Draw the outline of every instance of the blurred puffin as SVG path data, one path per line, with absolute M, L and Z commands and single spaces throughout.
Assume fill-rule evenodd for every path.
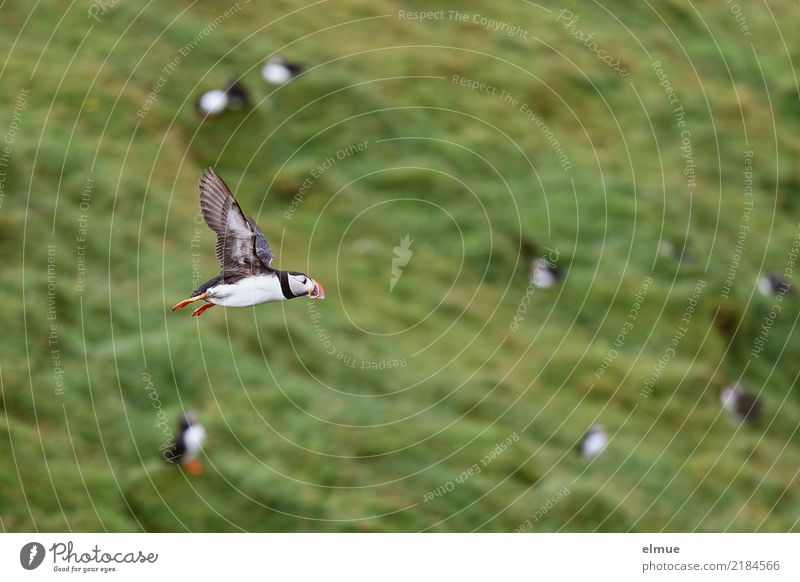
M 760 293 L 765 296 L 770 296 L 778 294 L 784 295 L 792 293 L 792 287 L 784 278 L 780 273 L 773 272 L 760 277 L 757 284 L 757 287 Z
M 658 254 L 662 257 L 676 260 L 680 263 L 692 260 L 692 257 L 687 250 L 687 244 L 684 244 L 682 248 L 679 249 L 675 243 L 665 239 L 659 242 L 658 247 Z
M 190 297 L 176 304 L 172 309 L 174 311 L 194 302 L 203 300 L 207 302 L 191 314 L 196 317 L 215 305 L 226 307 L 247 307 L 263 303 L 287 300 L 303 296 L 318 300 L 325 299 L 325 291 L 322 285 L 308 275 L 298 272 L 277 270 L 270 267 L 274 255 L 264 235 L 254 220 L 245 216 L 230 190 L 213 169 L 206 169 L 200 181 L 200 205 L 205 222 L 217 235 L 216 256 L 221 266 L 220 274 L 199 286 Z
M 608 439 L 604 428 L 599 424 L 591 427 L 582 440 L 579 448 L 581 456 L 588 459 L 592 459 L 598 456 L 606 448 Z
M 250 103 L 250 98 L 248 93 L 242 84 L 235 77 L 228 80 L 225 89 L 216 89 L 207 91 L 198 96 L 196 103 L 196 109 L 199 115 L 203 118 L 212 118 L 218 116 L 229 109 L 237 110 L 249 107 Z
M 304 71 L 304 67 L 300 64 L 287 61 L 279 57 L 275 57 L 266 61 L 262 69 L 261 74 L 265 82 L 275 85 L 280 85 L 289 81 L 293 78 L 299 75 Z
M 724 389 L 720 395 L 721 406 L 726 410 L 734 421 L 741 423 L 755 424 L 758 420 L 761 410 L 761 404 L 756 396 L 748 392 L 737 382 L 729 385 Z
M 530 281 L 536 288 L 551 288 L 555 286 L 561 278 L 561 271 L 556 265 L 543 258 L 536 258 L 531 263 Z
M 673 243 L 667 240 L 661 240 L 658 244 L 658 254 L 663 257 L 668 258 L 673 258 L 677 255 L 675 247 Z
M 171 447 L 164 452 L 164 460 L 169 463 L 178 463 L 185 467 L 193 476 L 202 473 L 202 465 L 197 458 L 202 448 L 205 438 L 205 430 L 198 420 L 197 414 L 192 411 L 188 411 L 180 416 L 178 432 L 171 443 Z

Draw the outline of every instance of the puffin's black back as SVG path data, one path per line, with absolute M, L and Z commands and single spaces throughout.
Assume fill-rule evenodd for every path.
M 761 411 L 761 405 L 757 398 L 751 394 L 742 392 L 736 400 L 735 405 L 736 411 L 743 420 L 749 423 L 753 423 L 757 422 Z
M 790 294 L 793 292 L 791 285 L 784 279 L 783 275 L 779 273 L 773 272 L 768 275 L 767 278 L 769 282 L 775 293 Z
M 193 423 L 194 413 L 186 413 L 179 416 L 179 428 L 178 432 L 170 442 L 169 448 L 164 451 L 163 456 L 165 462 L 170 463 L 179 462 L 185 453 L 186 449 L 184 434 Z
M 170 442 L 170 447 L 164 451 L 163 456 L 165 462 L 170 463 L 174 463 L 179 462 L 185 453 L 185 445 L 182 437 L 183 433 L 182 432 Z
M 226 91 L 232 106 L 236 108 L 246 108 L 250 106 L 250 99 L 249 94 L 242 84 L 235 77 L 228 80 Z

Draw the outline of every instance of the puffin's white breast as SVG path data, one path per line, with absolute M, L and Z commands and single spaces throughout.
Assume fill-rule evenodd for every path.
M 775 293 L 775 290 L 771 282 L 767 276 L 763 276 L 758 279 L 757 287 L 760 293 L 765 296 L 769 296 Z
M 201 425 L 193 424 L 184 431 L 182 436 L 185 449 L 182 462 L 190 461 L 197 457 L 202 447 L 202 445 L 205 439 L 205 430 Z
M 213 115 L 221 113 L 227 107 L 228 101 L 228 96 L 224 91 L 218 90 L 212 90 L 201 95 L 199 102 L 199 107 L 204 113 Z
M 266 274 L 245 278 L 233 284 L 226 284 L 218 285 L 208 289 L 208 300 L 212 303 L 226 307 L 246 307 L 268 302 L 286 300 L 281 290 L 280 283 L 277 276 L 273 274 Z
M 604 432 L 597 431 L 589 434 L 583 442 L 581 451 L 584 457 L 590 458 L 599 455 L 605 448 L 607 444 L 607 438 Z
M 720 396 L 720 400 L 723 408 L 730 412 L 735 412 L 735 402 L 737 394 L 735 387 L 728 387 L 724 389 Z
M 288 67 L 280 63 L 272 62 L 267 62 L 262 69 L 262 77 L 266 82 L 274 84 L 281 84 L 285 83 L 291 79 L 292 74 Z

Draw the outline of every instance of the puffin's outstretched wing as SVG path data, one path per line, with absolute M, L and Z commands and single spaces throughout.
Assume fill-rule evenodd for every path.
M 273 253 L 270 246 L 263 233 L 257 224 L 252 218 L 247 218 L 255 235 L 255 252 L 263 264 L 267 267 L 269 267 L 274 257 Z
M 222 267 L 223 273 L 255 274 L 272 271 L 269 267 L 273 254 L 263 234 L 254 221 L 246 217 L 226 185 L 213 169 L 207 169 L 200 180 L 200 206 L 205 222 L 217 235 L 216 256 Z

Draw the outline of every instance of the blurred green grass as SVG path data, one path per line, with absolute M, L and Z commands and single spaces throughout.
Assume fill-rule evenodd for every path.
M 167 79 L 149 112 L 137 117 L 164 66 L 231 5 L 207 1 L 145 7 L 121 2 L 92 21 L 87 1 L 52 10 L 17 1 L 3 3 L 0 20 L 5 132 L 21 87 L 29 91 L 10 155 L 0 221 L 3 276 L 0 426 L 0 524 L 4 530 L 213 531 L 513 531 L 564 486 L 571 492 L 534 525 L 534 531 L 796 530 L 800 505 L 794 486 L 800 461 L 796 380 L 798 299 L 787 298 L 760 359 L 747 360 L 771 301 L 752 294 L 756 277 L 765 269 L 783 270 L 798 221 L 798 90 L 791 63 L 800 56 L 790 41 L 800 17 L 790 1 L 745 10 L 753 35 L 745 38 L 722 2 L 565 2 L 586 32 L 632 71 L 623 79 L 556 21 L 559 4 L 461 2 L 451 8 L 522 26 L 526 40 L 449 20 L 418 23 L 397 18 L 410 4 L 375 0 L 297 7 L 293 2 L 249 3 L 202 39 Z M 198 175 L 207 166 L 215 166 L 269 236 L 281 267 L 307 271 L 326 284 L 328 299 L 315 307 L 337 351 L 367 361 L 406 359 L 406 366 L 383 370 L 352 368 L 325 352 L 305 300 L 241 310 L 212 310 L 199 321 L 168 309 L 192 289 Z M 204 475 L 191 479 L 157 461 L 164 439 L 142 374 L 152 376 L 161 407 L 171 419 L 184 407 L 199 409 L 208 432 Z M 509 328 L 526 288 L 531 248 L 554 247 L 568 276 L 560 289 L 534 293 L 518 333 Z M 258 106 L 201 124 L 193 112 L 194 96 L 240 74 Z M 758 428 L 737 430 L 718 411 L 719 388 L 739 375 L 764 398 L 765 419 Z M 675 118 L 650 64 L 660 60 L 687 114 L 699 187 L 689 197 Z M 751 228 L 730 298 L 721 298 L 742 215 L 744 151 L 754 150 L 755 189 Z M 573 168 L 567 173 L 540 129 L 502 99 L 453 85 L 453 73 L 504 89 L 541 116 L 563 147 Z M 671 340 L 698 278 L 709 282 L 686 336 L 648 399 L 639 392 Z M 308 63 L 309 73 L 280 89 L 265 88 L 257 71 L 272 51 Z M 595 376 L 627 316 L 640 283 L 648 274 L 655 278 L 637 322 L 607 373 Z M 589 467 L 572 450 L 586 428 L 599 420 L 614 435 L 608 450 Z M 284 215 L 308 173 L 341 148 L 367 141 L 367 150 L 340 160 L 315 181 L 290 220 Z M 424 494 L 454 480 L 513 432 L 521 438 L 477 475 L 427 502 Z M 388 289 L 393 247 L 408 233 L 415 253 L 393 294 Z M 78 228 L 86 215 L 87 288 L 76 294 Z M 213 235 L 199 224 L 200 277 L 214 276 Z M 66 385 L 56 394 L 49 334 L 54 320 Z M 55 320 L 48 319 L 48 244 L 55 245 Z M 661 238 L 687 250 L 686 263 L 657 255 Z M 89 210 L 81 210 L 81 194 L 92 179 Z M 715 323 L 719 308 L 737 333 Z

